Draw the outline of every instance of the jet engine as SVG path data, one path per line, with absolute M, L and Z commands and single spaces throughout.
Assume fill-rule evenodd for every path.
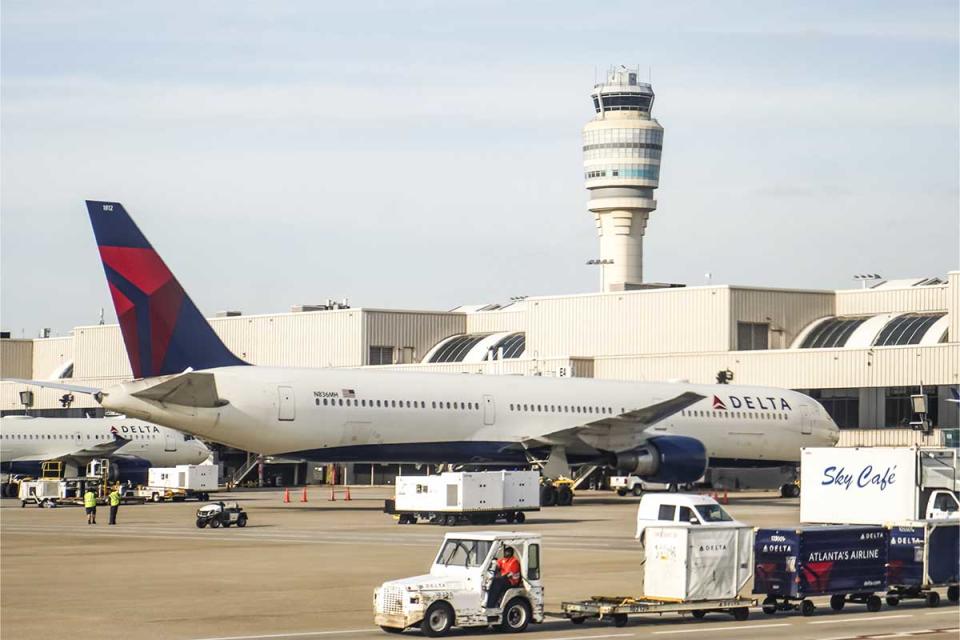
M 650 438 L 644 446 L 629 451 L 612 454 L 611 466 L 624 473 L 636 475 L 647 481 L 678 484 L 696 482 L 704 473 L 707 466 L 707 456 L 705 448 L 699 440 L 684 436 L 661 436 Z

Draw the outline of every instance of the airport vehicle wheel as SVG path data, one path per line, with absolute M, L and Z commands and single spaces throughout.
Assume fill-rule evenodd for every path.
M 927 594 L 926 599 L 927 606 L 932 607 L 937 607 L 940 602 L 940 596 L 936 591 L 932 591 Z
M 445 519 L 446 526 L 456 526 L 458 519 L 456 515 L 452 514 L 448 514 Z
M 952 602 L 957 602 L 960 598 L 960 586 L 955 585 L 948 587 L 947 594 L 948 599 Z
M 514 524 L 516 520 L 516 514 L 514 513 L 507 513 L 504 518 L 508 524 Z
M 429 637 L 439 637 L 447 634 L 453 625 L 454 621 L 454 612 L 451 606 L 447 602 L 440 601 L 432 604 L 427 610 L 424 618 L 421 624 L 421 629 L 424 634 Z
M 518 524 L 522 524 L 524 523 L 526 518 L 525 513 L 521 512 L 517 512 L 515 515 L 515 522 Z
M 790 489 L 790 498 L 799 498 L 801 494 L 800 486 L 793 484 Z
M 889 595 L 886 598 L 886 602 L 888 606 L 896 606 L 898 605 L 900 601 L 898 597 Z
M 238 527 L 245 527 L 247 523 L 247 518 L 246 514 L 242 514 L 238 516 L 237 524 Z
M 218 528 L 222 525 L 219 519 L 215 518 L 211 520 L 209 524 L 211 528 Z
M 867 610 L 871 612 L 875 612 L 879 611 L 882 607 L 882 602 L 879 596 L 875 595 L 872 595 L 867 598 L 866 602 Z
M 570 622 L 576 625 L 579 625 L 584 623 L 586 619 L 585 617 L 580 616 L 577 616 L 569 618 Z
M 573 493 L 569 486 L 562 486 L 557 491 L 556 504 L 559 506 L 570 506 L 573 501 Z
M 736 621 L 744 621 L 748 619 L 749 615 L 749 607 L 738 607 L 733 610 L 732 615 Z
M 632 492 L 633 496 L 638 497 L 642 496 L 643 492 L 643 487 L 638 484 L 633 487 Z
M 499 630 L 504 632 L 517 633 L 524 631 L 529 623 L 531 615 L 531 608 L 527 601 L 523 598 L 518 597 L 511 600 L 504 609 Z
M 209 494 L 205 492 L 203 492 L 198 496 L 198 500 L 200 501 L 204 501 L 204 502 L 209 500 Z
M 154 493 L 151 496 L 151 500 L 156 503 L 162 502 L 161 501 L 161 499 L 159 495 L 160 494 Z
M 623 488 L 620 488 L 616 490 L 617 495 L 621 497 L 622 497 L 626 496 L 627 492 L 627 490 Z
M 692 612 L 692 616 L 696 619 L 702 619 L 706 616 L 706 611 L 702 610 L 693 610 Z
M 831 609 L 835 611 L 839 611 L 843 610 L 846 602 L 845 596 L 841 595 L 832 595 L 830 599 L 830 605 Z
M 628 622 L 628 618 L 627 614 L 621 613 L 617 614 L 614 614 L 613 618 L 613 622 L 615 627 L 622 627 L 626 626 Z
M 400 634 L 404 632 L 403 628 L 390 627 L 381 625 L 380 627 L 384 632 L 392 634 Z
M 813 602 L 809 600 L 803 600 L 800 605 L 800 611 L 803 616 L 812 616 L 815 610 L 815 606 Z
M 550 485 L 543 485 L 540 490 L 540 502 L 542 507 L 550 507 L 555 505 L 557 501 L 557 493 L 555 488 Z
M 767 596 L 764 600 L 762 604 L 762 611 L 766 614 L 770 615 L 774 615 L 777 611 L 777 600 L 772 596 Z
M 56 503 L 52 500 L 48 499 L 44 499 L 41 503 L 40 507 L 45 508 L 54 508 L 56 507 Z
M 197 518 L 196 522 L 196 526 L 201 529 L 206 527 L 206 522 L 205 520 L 201 518 Z
M 416 515 L 410 514 L 407 518 L 407 524 L 414 525 L 416 524 L 418 519 Z

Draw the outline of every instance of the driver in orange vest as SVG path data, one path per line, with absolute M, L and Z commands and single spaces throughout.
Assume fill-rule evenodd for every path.
M 487 608 L 495 608 L 499 606 L 500 600 L 504 593 L 510 588 L 519 586 L 521 582 L 521 569 L 519 561 L 514 554 L 514 549 L 508 546 L 504 548 L 504 556 L 496 561 L 497 571 L 499 575 L 495 576 L 491 581 L 488 593 Z

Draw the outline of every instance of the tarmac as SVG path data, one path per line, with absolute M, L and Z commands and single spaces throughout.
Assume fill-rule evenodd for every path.
M 246 529 L 197 529 L 194 522 L 198 502 L 122 506 L 117 526 L 108 526 L 106 508 L 100 508 L 97 526 L 88 525 L 81 507 L 41 509 L 10 499 L 0 501 L 0 637 L 5 639 L 102 638 L 197 640 L 239 640 L 389 637 L 373 625 L 372 590 L 385 580 L 426 573 L 446 528 L 425 523 L 402 527 L 382 511 L 383 500 L 392 493 L 389 487 L 352 487 L 352 501 L 330 501 L 330 487 L 311 486 L 306 504 L 299 501 L 301 488 L 291 490 L 292 502 L 284 505 L 281 490 L 249 490 L 218 494 L 219 499 L 239 502 L 250 515 Z M 753 608 L 749 620 L 737 623 L 729 616 L 709 613 L 703 621 L 676 614 L 632 619 L 624 628 L 593 620 L 577 626 L 557 617 L 530 627 L 524 636 L 544 640 L 597 640 L 609 638 L 683 638 L 695 634 L 730 639 L 793 638 L 815 640 L 868 640 L 874 638 L 959 638 L 960 609 L 944 597 L 939 608 L 928 608 L 918 599 L 869 614 L 863 605 L 850 604 L 842 613 L 832 612 L 823 600 L 812 617 L 787 612 L 769 616 Z M 600 595 L 638 595 L 641 582 L 638 547 L 633 538 L 637 498 L 587 491 L 579 493 L 573 507 L 554 507 L 530 514 L 526 523 L 513 528 L 544 535 L 543 572 L 548 611 L 559 611 L 561 601 Z M 760 527 L 798 523 L 799 501 L 768 492 L 731 493 L 728 509 L 737 519 Z M 490 637 L 490 631 L 454 631 L 452 637 Z M 403 636 L 422 637 L 417 630 Z

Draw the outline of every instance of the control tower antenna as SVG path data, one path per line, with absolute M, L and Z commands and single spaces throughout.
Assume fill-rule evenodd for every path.
M 600 259 L 590 263 L 600 265 L 602 291 L 619 291 L 641 287 L 643 282 L 642 243 L 649 214 L 658 207 L 653 192 L 658 186 L 663 134 L 663 128 L 651 115 L 655 95 L 651 84 L 638 81 L 640 66 L 631 68 L 622 65 L 609 69 L 605 82 L 595 85 L 591 94 L 596 115 L 583 129 L 584 166 L 586 186 L 590 195 L 587 208 L 594 216 L 600 241 Z

